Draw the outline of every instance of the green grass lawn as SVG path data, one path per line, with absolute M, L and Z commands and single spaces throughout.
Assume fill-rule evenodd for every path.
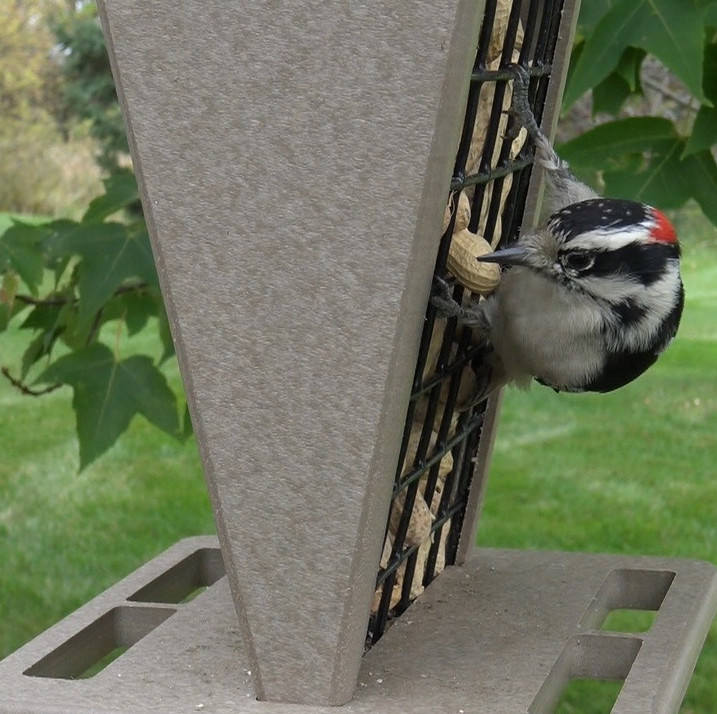
M 638 381 L 611 395 L 559 395 L 537 386 L 527 393 L 511 390 L 506 397 L 479 535 L 480 545 L 678 556 L 717 561 L 717 349 L 717 231 L 689 216 L 677 222 L 683 241 L 687 307 L 678 338 L 658 364 Z M 80 474 L 69 387 L 39 399 L 24 397 L 0 380 L 2 415 L 0 477 L 0 658 L 183 536 L 213 532 L 213 521 L 194 441 L 178 444 L 138 417 L 128 432 L 107 454 Z M 717 700 L 717 629 L 713 628 L 684 703 L 683 714 L 711 714 Z M 23 348 L 17 329 L 0 335 L 0 364 L 16 364 Z M 610 711 L 597 695 L 590 694 L 594 710 L 567 700 L 559 711 L 587 714 Z M 160 349 L 149 331 L 126 345 L 124 350 Z M 176 385 L 180 377 L 172 364 L 167 377 Z
M 184 536 L 214 532 L 214 524 L 194 439 L 182 445 L 151 426 L 142 418 L 135 419 L 126 435 L 104 456 L 80 474 L 71 389 L 66 387 L 40 398 L 22 396 L 0 376 L 0 454 L 0 654 L 1 658 Z M 27 341 L 15 326 L 0 335 L 0 364 L 16 366 Z M 123 355 L 146 349 L 159 356 L 161 350 L 154 330 L 148 330 L 123 344 Z M 175 388 L 181 382 L 175 362 L 170 362 L 166 373 Z M 0 213 L 0 234 L 10 222 L 8 217 Z

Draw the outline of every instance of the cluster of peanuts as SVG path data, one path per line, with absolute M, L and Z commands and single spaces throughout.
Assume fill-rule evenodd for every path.
M 450 196 L 445 210 L 442 233 L 447 230 L 454 209 L 456 214 L 451 244 L 447 261 L 447 269 L 463 287 L 472 293 L 485 296 L 495 290 L 500 280 L 500 268 L 495 264 L 477 262 L 476 257 L 491 252 L 500 240 L 502 230 L 501 213 L 513 181 L 513 174 L 508 174 L 502 181 L 498 217 L 489 243 L 484 236 L 492 193 L 497 184 L 489 183 L 485 191 L 475 233 L 467 229 L 471 218 L 471 204 L 474 190 L 466 189 Z M 489 81 L 482 86 L 472 138 L 464 174 L 469 175 L 476 173 L 483 158 L 484 142 L 493 107 L 496 84 Z M 494 26 L 489 45 L 487 69 L 496 71 L 500 66 L 502 47 L 511 8 L 511 0 L 502 0 L 497 7 Z M 508 122 L 508 111 L 512 102 L 512 83 L 506 83 L 495 143 L 488 164 L 495 167 L 502 150 Z M 513 138 L 509 153 L 511 161 L 517 156 L 525 144 L 527 133 L 526 128 L 521 128 L 518 134 Z M 523 39 L 523 30 L 519 23 L 512 58 L 513 63 L 518 61 Z
M 444 214 L 443 233 L 447 230 L 454 211 L 455 217 L 452 238 L 447 259 L 447 269 L 466 290 L 466 299 L 470 299 L 470 294 L 487 295 L 496 288 L 500 280 L 500 268 L 497 264 L 477 262 L 476 257 L 493 251 L 501 235 L 501 223 L 499 217 L 490 243 L 483 237 L 494 184 L 490 183 L 486 188 L 476 233 L 469 230 L 473 189 L 451 193 Z M 437 515 L 447 477 L 453 469 L 453 455 L 449 452 L 441 460 L 435 489 L 429 505 L 424 497 L 427 473 L 420 479 L 404 543 L 404 548 L 418 546 L 415 574 L 411 584 L 410 599 L 420 596 L 424 588 L 422 581 L 427 557 L 435 536 L 431 529 Z M 465 172 L 467 176 L 477 172 L 482 156 L 494 98 L 495 83 L 485 83 L 482 89 Z M 498 69 L 512 0 L 499 0 L 488 52 L 487 69 Z M 412 470 L 428 402 L 425 396 L 416 406 L 402 476 Z M 403 490 L 394 500 L 380 564 L 382 570 L 387 567 L 403 510 L 405 495 Z M 445 320 L 437 319 L 435 323 L 423 376 L 425 382 L 435 371 L 445 329 Z M 509 82 L 505 88 L 501 118 L 489 165 L 495 166 L 500 155 L 508 119 L 507 112 L 512 102 L 512 86 Z M 470 400 L 476 389 L 475 375 L 467 365 L 461 377 L 456 409 Z M 445 566 L 445 542 L 450 531 L 450 520 L 442 527 L 435 569 L 437 575 Z M 406 562 L 399 566 L 391 595 L 390 608 L 394 607 L 401 599 Z M 510 159 L 515 158 L 523 147 L 528 133 L 522 128 L 510 146 Z M 448 384 L 444 382 L 434 423 L 440 425 L 447 397 Z M 507 175 L 502 183 L 499 216 L 512 185 L 512 175 Z M 519 25 L 512 60 L 517 61 L 523 37 L 523 28 Z M 374 596 L 373 611 L 378 610 L 382 588 L 378 588 Z M 448 438 L 455 433 L 458 414 L 453 413 Z M 435 447 L 437 433 L 433 431 L 428 450 L 429 456 Z
M 422 580 L 429 551 L 433 543 L 431 529 L 433 522 L 437 515 L 446 478 L 453 468 L 453 457 L 449 451 L 440 462 L 437 481 L 430 505 L 426 501 L 424 496 L 427 474 L 421 476 L 404 542 L 404 548 L 418 546 L 415 574 L 411 584 L 410 596 L 412 600 L 423 592 Z M 390 558 L 394 539 L 399 527 L 406 494 L 405 489 L 397 495 L 392 505 L 388 531 L 381 559 L 380 568 L 386 568 Z M 421 434 L 421 423 L 414 423 L 409 440 L 402 478 L 411 470 Z M 399 566 L 391 595 L 389 608 L 394 608 L 401 598 L 406 563 L 405 561 Z M 435 565 L 436 574 L 445 568 L 445 542 L 450 530 L 450 521 L 444 525 Z M 377 611 L 383 589 L 378 588 L 375 594 L 372 610 Z M 436 435 L 434 431 L 429 447 L 429 452 L 435 447 Z

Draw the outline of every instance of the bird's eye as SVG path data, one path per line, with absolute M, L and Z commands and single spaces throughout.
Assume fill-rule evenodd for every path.
M 562 260 L 564 267 L 574 271 L 580 272 L 588 270 L 594 263 L 594 257 L 587 252 L 579 251 L 573 251 L 566 254 Z

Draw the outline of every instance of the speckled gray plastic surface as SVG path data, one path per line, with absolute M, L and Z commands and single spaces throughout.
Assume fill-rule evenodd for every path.
M 256 685 L 261 694 L 281 701 L 336 703 L 349 699 L 355 687 L 412 379 L 483 7 L 483 0 L 294 0 L 290 2 L 215 0 L 109 0 L 99 3 L 165 299 L 222 544 L 229 579 Z
M 357 690 L 352 701 L 338 708 L 257 702 L 248 659 L 226 578 L 221 578 L 188 603 L 158 602 L 162 595 L 176 601 L 186 589 L 221 576 L 221 566 L 209 552 L 219 544 L 212 536 L 184 540 L 0 662 L 0 713 L 5 714 L 111 714 L 146 713 L 287 714 L 346 712 L 353 714 L 522 714 L 548 714 L 569 677 L 627 677 L 613 714 L 675 714 L 717 606 L 717 582 L 713 565 L 676 559 L 481 549 L 465 566 L 449 568 L 390 629 L 362 661 Z M 134 630 L 146 631 L 126 652 L 91 679 L 70 679 L 50 676 L 55 668 L 68 677 L 67 650 L 53 665 L 51 652 L 117 609 L 123 610 L 124 628 L 111 634 L 115 639 L 132 638 Z M 659 608 L 653 624 L 646 633 L 616 633 L 598 629 L 608 609 L 623 608 Z M 197 569 L 184 566 L 200 560 L 212 561 Z M 134 599 L 139 591 L 152 600 L 142 602 Z

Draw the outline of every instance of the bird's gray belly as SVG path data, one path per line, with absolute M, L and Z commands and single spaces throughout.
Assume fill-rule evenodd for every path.
M 591 300 L 533 271 L 523 268 L 514 268 L 504 275 L 503 282 L 487 308 L 491 329 L 491 340 L 504 366 L 508 378 L 523 383 L 534 377 L 549 385 L 561 389 L 578 390 L 602 369 L 606 355 L 602 330 L 602 316 L 597 307 Z

